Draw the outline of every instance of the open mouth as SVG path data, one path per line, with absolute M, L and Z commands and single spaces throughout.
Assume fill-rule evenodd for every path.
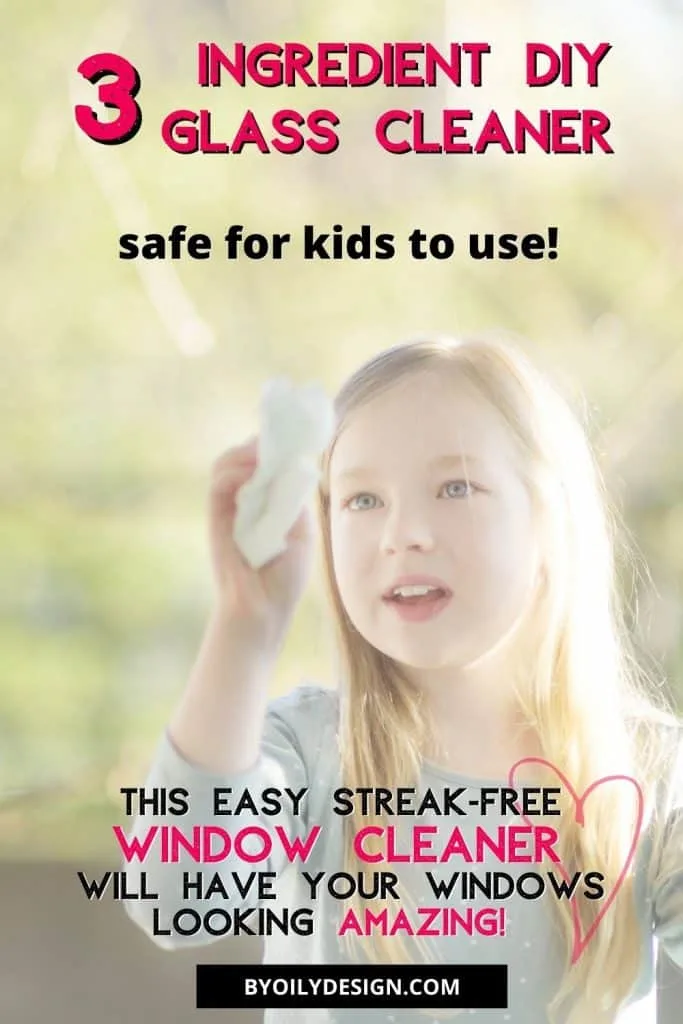
M 411 587 L 401 588 L 384 596 L 384 600 L 389 602 L 407 606 L 433 603 L 443 599 L 451 594 L 444 588 L 438 587 Z
M 383 594 L 382 601 L 394 609 L 403 620 L 411 622 L 425 621 L 439 614 L 449 603 L 453 592 L 438 580 L 433 581 L 407 582 L 397 583 Z

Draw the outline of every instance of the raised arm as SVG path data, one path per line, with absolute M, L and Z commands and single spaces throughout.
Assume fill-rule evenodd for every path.
M 214 790 L 248 788 L 258 791 L 269 786 L 303 789 L 307 786 L 305 767 L 293 732 L 275 712 L 266 719 L 268 681 L 308 574 L 311 550 L 311 531 L 308 511 L 302 513 L 287 537 L 287 550 L 259 570 L 253 570 L 241 555 L 232 537 L 237 493 L 257 466 L 257 441 L 225 452 L 214 464 L 210 496 L 209 532 L 216 596 L 194 669 L 161 741 L 145 787 L 187 789 L 191 811 L 183 817 L 140 815 L 135 819 L 127 844 L 148 842 L 151 829 L 158 828 L 144 855 L 130 858 L 125 868 L 132 884 L 139 884 L 144 870 L 148 890 L 159 894 L 159 902 L 132 900 L 125 905 L 129 913 L 160 945 L 174 946 L 184 943 L 153 934 L 155 909 L 161 914 L 196 905 L 192 899 L 182 899 L 183 872 L 203 868 L 184 853 L 176 863 L 164 862 L 159 836 L 172 827 L 191 833 L 194 826 L 217 825 L 229 830 L 259 821 L 258 815 L 241 814 L 239 819 L 214 816 Z M 300 832 L 302 816 L 289 814 L 286 806 L 281 816 L 267 820 L 269 829 L 279 823 L 291 836 Z M 222 872 L 254 870 L 232 856 L 216 866 Z M 194 943 L 212 940 L 205 932 L 191 939 Z
M 242 772 L 251 767 L 257 758 L 265 711 L 268 682 L 294 610 L 305 585 L 310 567 L 312 539 L 309 512 L 304 511 L 289 534 L 287 551 L 256 572 L 239 553 L 233 538 L 237 491 L 255 472 L 258 446 L 255 440 L 223 454 L 214 465 L 210 496 L 209 530 L 216 598 L 194 670 L 169 724 L 169 735 L 176 748 L 188 760 L 213 772 Z

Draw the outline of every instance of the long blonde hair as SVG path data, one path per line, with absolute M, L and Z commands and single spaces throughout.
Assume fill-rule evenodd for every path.
M 399 380 L 419 372 L 460 375 L 501 413 L 520 451 L 525 478 L 537 516 L 543 571 L 531 617 L 534 656 L 532 672 L 514 684 L 521 712 L 538 737 L 545 758 L 562 771 L 578 794 L 608 774 L 626 774 L 637 779 L 644 796 L 646 825 L 660 834 L 656 796 L 671 753 L 663 738 L 673 736 L 677 723 L 660 693 L 634 658 L 619 598 L 614 561 L 617 522 L 608 509 L 602 480 L 581 425 L 557 390 L 518 350 L 500 342 L 437 340 L 416 341 L 386 350 L 362 366 L 345 384 L 336 398 L 337 430 L 324 459 L 319 498 L 326 582 L 335 614 L 341 673 L 340 743 L 343 783 L 351 788 L 416 784 L 430 729 L 419 695 L 401 672 L 400 666 L 367 642 L 354 627 L 344 609 L 334 578 L 329 521 L 329 465 L 336 439 L 353 412 Z M 553 901 L 567 954 L 563 983 L 547 1010 L 553 1021 L 567 1001 L 572 1007 L 569 1024 L 613 1019 L 637 979 L 641 956 L 631 871 L 581 957 L 572 964 L 576 903 Z M 603 786 L 592 793 L 590 820 L 582 827 L 565 815 L 558 848 L 566 869 L 598 871 L 604 875 L 606 891 L 619 875 L 632 840 L 635 816 L 633 793 L 628 786 Z M 376 936 L 361 945 L 372 960 L 406 960 L 407 953 L 402 941 Z M 347 820 L 346 862 L 361 871 L 351 845 L 354 833 L 370 821 L 356 812 Z M 584 936 L 599 912 L 599 902 L 583 899 L 578 910 Z M 570 798 L 565 792 L 563 811 L 571 811 Z

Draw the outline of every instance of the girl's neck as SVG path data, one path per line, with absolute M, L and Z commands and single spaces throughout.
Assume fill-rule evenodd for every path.
M 539 738 L 522 716 L 515 697 L 511 664 L 506 668 L 492 661 L 461 670 L 444 669 L 411 671 L 411 679 L 423 694 L 424 708 L 430 722 L 431 741 L 425 755 L 428 760 L 444 768 L 467 775 L 501 779 L 506 778 L 513 764 L 523 758 L 543 755 Z
M 425 754 L 425 759 L 437 766 L 454 773 L 472 777 L 503 781 L 508 779 L 513 765 L 524 758 L 541 757 L 543 753 L 538 737 L 529 727 L 522 725 L 499 736 L 492 732 L 483 733 L 473 728 L 451 728 L 435 724 L 430 742 Z

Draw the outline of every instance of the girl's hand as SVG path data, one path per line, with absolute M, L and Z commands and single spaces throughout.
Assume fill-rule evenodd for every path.
M 252 569 L 235 544 L 233 536 L 237 491 L 253 476 L 258 460 L 258 439 L 254 437 L 244 444 L 227 450 L 214 462 L 210 494 L 210 545 L 220 613 L 239 628 L 241 639 L 270 643 L 279 643 L 306 584 L 312 559 L 313 535 L 310 511 L 305 509 L 288 534 L 286 551 L 258 570 Z

